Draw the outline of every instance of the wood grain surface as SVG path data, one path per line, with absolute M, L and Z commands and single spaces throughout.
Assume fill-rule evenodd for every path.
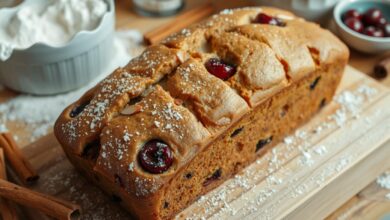
M 377 217 L 381 216 L 386 212 L 390 212 L 390 201 L 374 201 L 368 198 L 357 195 L 352 197 L 350 201 L 339 208 L 333 215 L 329 216 L 330 219 L 337 219 L 338 217 L 342 217 L 346 219 L 354 218 L 359 219 L 377 219 L 373 217 Z M 116 1 L 118 7 L 117 12 L 117 22 L 118 28 L 131 28 L 135 27 L 144 32 L 150 31 L 154 28 L 166 23 L 170 21 L 172 18 L 159 19 L 139 17 L 131 11 L 132 7 L 130 1 Z M 349 65 L 370 76 L 373 70 L 374 65 L 386 56 L 390 56 L 390 53 L 378 55 L 364 54 L 351 49 L 351 56 Z M 221 1 L 215 0 L 216 6 L 216 10 L 222 9 L 225 7 L 237 7 L 250 6 L 255 5 L 250 1 Z M 206 0 L 188 0 L 186 8 L 190 8 L 208 1 Z M 383 85 L 390 87 L 390 75 L 388 77 L 379 81 Z M 380 194 L 382 198 L 390 191 L 382 190 Z M 375 181 L 370 184 L 372 185 L 376 185 Z
M 390 210 L 390 202 L 384 199 L 388 191 L 379 188 L 375 182 L 365 182 L 374 180 L 374 176 L 386 168 L 387 162 L 380 162 L 385 146 L 389 147 L 384 140 L 373 143 L 366 143 L 366 147 L 372 150 L 363 154 L 375 162 L 374 165 L 363 158 L 357 159 L 341 174 L 330 177 L 330 182 L 339 181 L 347 183 L 357 177 L 353 173 L 362 173 L 357 171 L 350 173 L 355 169 L 363 169 L 366 181 L 358 184 L 352 184 L 355 188 L 345 187 L 338 190 L 347 189 L 341 200 L 333 198 L 339 196 L 340 191 L 333 192 L 334 187 L 322 187 L 320 191 L 325 194 L 320 194 L 315 190 L 306 197 L 300 198 L 298 202 L 288 203 L 288 212 L 281 212 L 272 216 L 283 217 L 300 217 L 305 208 L 310 210 L 319 209 L 314 214 L 324 217 L 329 214 L 328 219 L 377 219 Z M 68 162 L 54 137 L 50 134 L 33 143 L 27 138 L 31 132 L 21 125 L 16 123 L 7 127 L 19 137 L 18 143 L 23 147 L 23 151 L 37 169 L 42 179 L 35 188 L 40 191 L 72 200 L 81 204 L 87 212 L 83 214 L 86 219 L 96 219 L 100 217 L 104 219 L 124 219 L 129 216 L 120 208 L 111 202 L 110 198 L 102 194 L 100 190 L 89 184 L 80 176 Z M 116 25 L 117 29 L 137 29 L 144 33 L 170 21 L 174 17 L 160 18 L 149 18 L 136 15 L 132 9 L 131 0 L 116 0 Z M 372 71 L 373 67 L 384 55 L 367 55 L 352 50 L 350 65 L 360 71 L 369 75 Z M 385 89 L 380 84 L 390 87 L 390 77 L 376 83 L 362 74 L 350 69 L 348 75 L 360 83 L 368 82 L 385 94 Z M 217 10 L 227 7 L 235 7 L 252 5 L 250 1 L 214 1 Z M 371 101 L 366 104 L 389 110 L 388 96 L 383 95 L 373 103 Z M 23 209 L 23 217 L 30 219 L 47 219 L 43 215 L 33 210 Z M 4 89 L 0 94 L 0 103 L 19 95 L 17 93 Z M 326 203 L 322 208 L 314 207 L 309 205 L 324 201 L 311 196 L 315 194 L 330 197 L 325 199 L 332 204 Z M 184 10 L 206 2 L 208 0 L 188 0 Z M 182 214 L 188 216 L 190 210 L 196 210 L 197 203 Z M 365 189 L 358 193 L 356 188 L 362 187 L 368 185 Z M 349 88 L 345 82 L 340 91 Z M 333 210 L 340 206 L 332 215 L 329 210 Z M 287 190 L 288 188 L 280 186 L 281 190 Z M 315 174 L 315 169 L 308 174 Z M 387 121 L 383 118 L 381 125 Z M 89 213 L 88 210 L 94 210 L 94 213 Z M 209 215 L 216 218 L 215 213 Z M 320 115 L 314 121 L 320 120 Z M 306 176 L 300 173 L 295 175 Z M 383 145 L 377 146 L 381 141 Z M 364 167 L 371 168 L 364 170 Z M 388 104 L 383 106 L 383 102 Z M 13 173 L 9 171 L 11 177 Z M 386 132 L 383 137 L 387 136 Z M 367 114 L 371 112 L 367 110 Z
M 241 218 L 260 219 L 276 219 L 280 218 L 297 219 L 307 218 L 312 219 L 324 218 L 355 195 L 386 169 L 390 167 L 388 156 L 390 152 L 389 134 L 390 124 L 390 111 L 377 111 L 390 105 L 390 93 L 388 89 L 352 68 L 348 68 L 337 93 L 339 97 L 347 91 L 354 95 L 363 97 L 364 93 L 358 92 L 362 88 L 369 88 L 376 92 L 369 96 L 365 97 L 359 111 L 359 117 L 348 114 L 345 123 L 341 127 L 336 125 L 330 118 L 342 107 L 334 101 L 327 106 L 307 124 L 298 130 L 306 136 L 301 138 L 295 137 L 294 145 L 278 144 L 276 148 L 254 163 L 238 176 L 228 181 L 195 203 L 178 216 L 179 220 L 189 217 L 206 217 L 212 219 L 237 219 Z M 25 147 L 23 151 L 41 176 L 39 183 L 32 188 L 36 190 L 81 204 L 83 211 L 83 219 L 127 219 L 131 217 L 100 190 L 85 180 L 72 166 L 68 161 L 53 134 L 50 134 Z M 303 150 L 298 146 L 304 146 L 304 151 L 310 152 L 314 163 L 301 164 Z M 316 154 L 318 146 L 326 146 L 326 151 L 321 154 Z M 277 166 L 271 163 L 275 155 L 277 151 L 278 162 Z M 28 213 L 30 219 L 41 219 L 33 213 Z M 320 132 L 314 132 L 318 126 L 325 126 Z M 270 178 L 279 180 L 270 183 Z M 221 200 L 221 194 L 226 196 Z

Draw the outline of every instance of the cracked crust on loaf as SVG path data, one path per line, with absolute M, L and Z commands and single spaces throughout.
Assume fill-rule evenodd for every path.
M 148 47 L 142 54 L 114 72 L 63 111 L 55 125 L 55 134 L 71 162 L 106 192 L 120 199 L 120 203 L 137 219 L 169 219 L 189 205 L 199 197 L 216 187 L 252 162 L 303 123 L 307 121 L 326 103 L 330 101 L 336 90 L 349 56 L 348 48 L 331 33 L 286 11 L 272 8 L 245 8 L 233 10 L 226 10 L 200 23 L 173 34 L 158 45 Z M 225 81 L 209 72 L 205 65 L 210 59 L 218 59 L 235 69 L 235 73 Z M 159 169 L 150 169 L 140 162 L 140 151 L 152 140 L 159 140 L 159 144 L 151 145 L 151 155 L 162 160 L 154 161 Z M 284 26 L 254 23 L 259 12 L 283 20 Z M 169 166 L 165 167 L 164 160 L 169 160 Z

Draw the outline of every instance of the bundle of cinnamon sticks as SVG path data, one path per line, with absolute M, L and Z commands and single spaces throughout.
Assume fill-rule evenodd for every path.
M 14 203 L 38 210 L 48 215 L 57 219 L 78 219 L 80 215 L 80 206 L 71 203 L 51 196 L 36 192 L 26 188 L 7 181 L 6 168 L 6 160 L 10 165 L 10 166 L 24 185 L 30 185 L 36 182 L 39 177 L 33 167 L 23 155 L 20 149 L 10 133 L 0 133 L 0 216 L 5 220 L 15 220 L 19 218 Z

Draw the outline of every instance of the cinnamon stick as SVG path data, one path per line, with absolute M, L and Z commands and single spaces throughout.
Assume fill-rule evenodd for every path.
M 20 149 L 14 140 L 11 134 L 7 133 L 3 133 L 1 134 L 0 135 L 0 147 L 4 150 L 5 156 L 7 160 L 8 161 L 15 172 L 25 185 L 26 184 L 31 184 L 36 181 L 39 177 L 32 167 L 32 166 L 28 161 L 23 155 Z
M 1 216 L 3 220 L 17 220 L 18 218 L 18 216 L 15 208 L 9 201 L 2 198 L 0 198 L 0 216 Z M 2 148 L 0 148 L 0 179 L 4 179 L 5 180 L 7 179 L 6 172 L 6 167 L 5 162 L 4 153 Z
M 155 44 L 159 42 L 171 34 L 189 26 L 189 25 L 201 20 L 206 17 L 210 15 L 215 11 L 211 3 L 207 3 L 195 8 L 186 11 L 179 15 L 170 22 L 164 25 L 145 34 L 144 35 L 145 42 L 150 45 Z
M 0 150 L 0 178 L 3 179 L 7 179 L 6 171 L 6 167 L 4 153 L 4 151 L 1 147 Z
M 0 180 L 0 196 L 24 206 L 33 208 L 38 210 L 48 215 L 57 219 L 79 219 L 80 215 L 80 207 L 74 204 L 51 196 L 36 192 L 1 179 Z
M 6 200 L 1 198 L 0 201 L 0 215 L 1 219 L 6 220 L 19 220 L 18 215 L 15 208 L 11 205 L 9 201 Z
M 388 57 L 384 59 L 377 64 L 375 65 L 374 69 L 374 73 L 373 73 L 375 78 L 381 79 L 386 77 L 390 72 L 390 57 Z

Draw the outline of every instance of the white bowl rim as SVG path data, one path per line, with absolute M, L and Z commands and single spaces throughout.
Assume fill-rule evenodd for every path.
M 66 47 L 71 44 L 74 41 L 81 35 L 92 35 L 99 31 L 100 30 L 102 25 L 106 22 L 107 19 L 110 19 L 107 17 L 113 16 L 115 9 L 115 7 L 114 0 L 104 0 L 108 5 L 110 10 L 106 12 L 101 19 L 98 25 L 94 29 L 90 30 L 82 30 L 76 33 L 70 40 L 65 43 L 61 45 L 50 45 L 46 43 L 41 42 L 37 42 L 33 44 L 28 47 L 20 49 L 21 48 L 15 48 L 13 49 L 13 53 L 19 51 L 20 52 L 28 50 L 37 47 L 45 47 L 49 49 L 51 48 L 53 49 L 57 49 Z M 23 2 L 14 7 L 10 8 L 9 7 L 3 8 L 1 9 L 5 10 L 9 10 L 13 8 L 17 8 L 23 4 Z
M 358 2 L 368 2 L 370 3 L 375 2 L 379 3 L 388 4 L 390 5 L 390 1 L 388 2 L 380 0 L 343 0 L 338 3 L 335 8 L 333 12 L 333 16 L 338 26 L 342 28 L 342 29 L 355 37 L 368 41 L 375 43 L 390 43 L 390 37 L 386 37 L 382 38 L 376 37 L 367 36 L 363 34 L 356 32 L 352 30 L 343 23 L 341 19 L 341 10 L 342 10 L 344 6 L 348 5 L 349 3 Z

